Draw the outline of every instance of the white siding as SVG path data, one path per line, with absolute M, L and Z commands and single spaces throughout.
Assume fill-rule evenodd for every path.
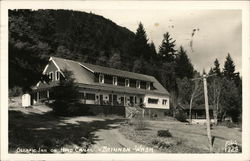
M 169 109 L 169 98 L 168 96 L 152 95 L 145 95 L 144 99 L 144 103 L 146 108 L 152 108 L 165 109 Z M 148 103 L 148 100 L 149 98 L 154 99 L 158 99 L 158 102 L 159 103 L 155 104 Z M 163 105 L 163 100 L 167 100 L 167 101 L 166 105 Z

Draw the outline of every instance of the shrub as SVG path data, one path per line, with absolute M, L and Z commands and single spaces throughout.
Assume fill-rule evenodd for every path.
M 225 126 L 229 128 L 235 128 L 237 125 L 235 123 L 228 121 L 223 121 L 225 122 L 221 122 L 220 125 Z
M 147 124 L 143 117 L 137 117 L 136 119 L 135 117 L 134 123 L 136 127 L 135 129 L 138 130 L 145 130 L 147 125 Z
M 156 139 L 153 139 L 151 143 L 154 145 L 158 145 L 158 144 L 160 141 Z
M 170 130 L 158 130 L 157 132 L 157 136 L 162 137 L 172 137 L 172 134 L 168 131 Z
M 175 116 L 176 119 L 181 122 L 187 122 L 187 116 L 184 112 L 180 111 L 178 111 Z
M 158 148 L 166 149 L 174 145 L 173 143 L 161 141 L 158 143 Z
M 82 104 L 78 102 L 71 102 L 59 101 L 55 101 L 52 106 L 53 106 L 53 111 L 54 111 L 56 115 L 65 116 L 77 116 L 86 115 L 90 115 L 89 110 L 89 109 L 88 105 Z
M 176 145 L 180 145 L 183 144 L 183 140 L 181 138 L 177 138 L 179 139 L 176 139 Z
M 22 88 L 17 86 L 14 87 L 10 89 L 9 90 L 9 97 L 14 97 L 19 96 L 23 94 Z
M 164 113 L 164 116 L 173 116 L 173 111 L 171 109 L 167 109 Z

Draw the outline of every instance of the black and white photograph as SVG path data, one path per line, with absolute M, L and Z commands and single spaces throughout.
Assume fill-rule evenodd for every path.
M 163 154 L 181 154 L 236 155 L 232 158 L 237 159 L 237 155 L 246 159 L 250 159 L 246 153 L 249 149 L 249 127 L 249 123 L 242 120 L 249 120 L 249 103 L 249 94 L 245 92 L 249 85 L 244 85 L 249 78 L 249 41 L 245 35 L 249 36 L 249 20 L 243 19 L 249 16 L 249 2 L 238 2 L 231 1 L 228 8 L 210 7 L 204 9 L 205 4 L 197 2 L 200 6 L 183 7 L 182 3 L 189 3 L 180 1 L 175 4 L 161 1 L 133 1 L 73 2 L 75 5 L 61 7 L 63 3 L 55 2 L 51 6 L 44 1 L 40 6 L 34 2 L 29 5 L 9 5 L 1 13 L 6 16 L 6 20 L 1 20 L 1 26 L 7 31 L 1 37 L 1 46 L 6 47 L 1 53 L 1 100 L 6 103 L 1 105 L 1 122 L 6 128 L 1 128 L 1 143 L 3 138 L 6 144 L 1 144 L 9 156 L 17 154 L 23 155 L 32 154 L 67 154 L 85 156 L 92 154 L 98 155 L 103 154 L 134 154 L 139 156 L 143 154 L 151 154 L 155 156 Z M 143 160 L 148 158 L 139 158 Z

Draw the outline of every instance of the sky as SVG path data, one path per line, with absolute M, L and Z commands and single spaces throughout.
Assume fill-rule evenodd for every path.
M 209 9 L 197 10 L 185 10 L 181 9 L 177 10 L 156 9 L 158 10 L 150 9 L 142 9 L 138 10 L 132 9 L 125 9 L 121 10 L 111 9 L 99 9 L 97 10 L 82 10 L 86 12 L 91 12 L 109 19 L 119 25 L 125 27 L 134 32 L 135 33 L 140 21 L 143 25 L 147 34 L 149 42 L 154 41 L 157 52 L 162 41 L 164 33 L 169 32 L 171 36 L 176 42 L 176 50 L 181 46 L 183 46 L 196 70 L 202 72 L 204 68 L 207 73 L 213 65 L 213 63 L 216 58 L 219 60 L 221 69 L 223 68 L 226 57 L 229 52 L 236 66 L 236 71 L 241 73 L 242 67 L 242 25 L 241 10 L 213 10 Z M 196 30 L 193 36 L 191 36 L 194 29 Z M 192 39 L 192 45 L 189 44 Z

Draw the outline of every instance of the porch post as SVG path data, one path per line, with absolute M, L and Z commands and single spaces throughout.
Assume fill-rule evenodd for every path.
M 86 92 L 85 91 L 83 92 L 84 96 L 84 104 L 86 104 Z
M 37 91 L 37 102 L 41 101 L 39 99 L 39 91 Z
M 125 92 L 124 95 L 124 107 L 126 105 L 126 101 Z
M 135 107 L 135 96 L 133 96 L 133 103 Z
M 49 104 L 49 90 L 47 90 L 47 98 Z
M 47 97 L 49 100 L 49 90 L 47 90 Z
M 101 104 L 100 101 L 101 101 L 100 98 L 100 92 L 98 92 L 98 99 L 99 97 L 98 102 L 99 106 Z
M 113 100 L 113 93 L 111 93 L 111 105 L 113 106 L 114 105 Z

